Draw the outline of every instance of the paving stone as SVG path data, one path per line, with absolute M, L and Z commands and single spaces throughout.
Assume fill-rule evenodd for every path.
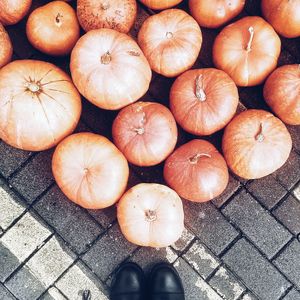
M 172 246 L 172 248 L 178 251 L 184 251 L 186 248 L 195 237 L 193 233 L 187 229 L 185 227 L 184 230 L 179 240 L 176 241 Z
M 174 266 L 177 270 L 182 280 L 185 292 L 185 300 L 193 300 L 197 299 L 206 300 L 221 300 L 222 298 L 194 271 L 191 268 L 182 258 L 175 261 Z
M 293 194 L 295 198 L 299 201 L 300 201 L 300 182 L 295 188 L 293 191 Z
M 297 59 L 288 51 L 284 49 L 282 49 L 278 60 L 278 67 L 285 65 L 291 64 L 295 64 L 297 63 Z
M 115 268 L 119 264 L 133 252 L 137 248 L 134 244 L 129 243 L 121 233 L 118 225 L 117 224 L 108 230 L 107 234 L 100 238 L 83 257 L 83 260 L 104 282 L 110 274 Z
M 94 210 L 88 210 L 88 213 L 104 228 L 108 228 L 112 226 L 117 217 L 116 214 L 116 207 L 115 205 L 104 209 Z
M 53 150 L 47 150 L 49 151 L 42 152 L 38 154 L 19 172 L 14 176 L 10 182 L 12 186 L 18 190 L 26 199 L 30 203 L 38 197 L 43 191 L 49 187 L 54 180 L 52 175 L 51 166 L 51 161 Z
M 248 293 L 245 294 L 242 298 L 242 300 L 257 300 L 257 298 L 253 295 L 248 292 Z
M 240 96 L 240 101 L 248 108 L 262 109 L 266 110 L 270 110 L 263 97 L 263 89 L 261 84 L 260 86 L 248 87 L 241 90 L 239 94 Z
M 295 126 L 287 125 L 288 130 L 290 133 L 292 137 L 293 145 L 294 149 L 298 150 L 299 153 L 300 151 L 300 126 Z
M 299 64 L 300 52 L 300 38 L 293 39 L 285 38 L 281 37 L 281 39 L 283 47 L 287 49 L 294 57 L 298 58 L 298 61 L 297 61 Z
M 245 288 L 237 279 L 234 275 L 225 268 L 222 265 L 210 280 L 209 283 L 224 299 L 230 300 L 234 300 L 238 299 L 245 290 Z
M 213 253 L 206 248 L 201 242 L 197 240 L 187 252 L 183 256 L 188 263 L 205 279 L 209 276 L 210 276 L 213 271 L 220 265 L 220 263 L 217 257 L 215 257 Z
M 293 289 L 282 299 L 285 300 L 300 300 L 300 294 L 297 290 Z
M 294 196 L 290 196 L 274 211 L 274 215 L 291 231 L 296 235 L 300 233 L 300 202 L 293 197 Z
M 91 243 L 95 240 L 97 236 L 103 232 L 103 228 L 83 209 L 66 198 L 56 185 L 55 185 L 33 206 L 38 212 L 50 225 L 54 227 L 59 234 L 68 242 L 77 253 L 81 253 L 85 251 L 89 248 Z
M 0 281 L 3 282 L 7 279 L 10 274 L 21 264 L 20 260 L 6 247 L 5 247 L 1 241 L 0 242 Z
M 282 185 L 278 183 L 272 175 L 270 175 L 263 178 L 252 181 L 251 182 L 247 184 L 247 188 L 267 209 L 271 209 L 272 208 L 285 196 L 287 192 Z
M 189 201 L 184 201 L 185 219 L 187 224 L 205 245 L 213 252 L 218 255 L 238 236 L 238 232 L 234 228 L 211 203 L 205 203 L 201 204 L 197 203 L 193 203 Z
M 48 291 L 38 300 L 67 300 L 67 299 L 56 287 L 52 287 L 48 289 Z
M 75 300 L 82 300 L 82 295 L 85 290 L 90 290 L 91 294 L 91 299 L 104 300 L 108 300 L 107 293 L 108 293 L 105 288 L 101 283 L 89 269 L 80 262 L 78 262 L 70 268 L 58 281 L 55 285 L 70 299 Z
M 0 285 L 0 299 L 7 300 L 16 300 L 16 299 L 1 283 Z
M 274 300 L 279 299 L 286 289 L 290 287 L 290 283 L 276 270 L 272 264 L 267 261 L 252 245 L 243 238 L 240 240 L 224 255 L 223 260 L 228 267 L 240 278 L 241 278 L 244 284 L 261 299 L 270 299 Z
M 291 234 L 268 213 L 253 197 L 244 190 L 243 190 L 222 210 L 224 214 L 234 222 L 251 240 L 256 245 L 270 258 L 274 256 L 291 238 Z
M 294 240 L 291 244 L 289 244 L 279 256 L 274 260 L 274 264 L 295 284 L 299 289 L 300 287 L 300 274 L 299 269 L 300 271 L 300 243 L 298 240 Z

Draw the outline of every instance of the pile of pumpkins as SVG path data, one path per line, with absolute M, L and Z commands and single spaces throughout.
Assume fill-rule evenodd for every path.
M 184 225 L 184 216 L 181 197 L 192 202 L 210 201 L 225 190 L 229 180 L 228 167 L 237 175 L 246 179 L 255 179 L 269 175 L 286 163 L 292 148 L 292 140 L 285 124 L 300 125 L 300 65 L 286 65 L 276 69 L 281 49 L 279 34 L 287 38 L 300 37 L 300 1 L 262 0 L 263 17 L 248 16 L 228 25 L 229 21 L 241 13 L 245 5 L 244 0 L 189 0 L 189 13 L 183 10 L 171 8 L 183 0 L 140 0 L 141 4 L 157 11 L 143 22 L 138 34 L 137 41 L 128 34 L 137 17 L 137 0 L 77 0 L 77 13 L 66 1 L 53 1 L 32 11 L 26 23 L 27 38 L 36 49 L 51 56 L 70 55 L 71 77 L 59 68 L 47 62 L 32 60 L 18 60 L 11 62 L 13 48 L 4 26 L 15 24 L 27 15 L 31 5 L 31 0 L 1 0 L 0 5 L 0 126 L 0 138 L 13 147 L 33 151 L 41 151 L 57 146 L 53 156 L 52 169 L 57 184 L 69 199 L 86 209 L 101 209 L 117 203 L 117 215 L 121 230 L 128 240 L 142 246 L 164 247 L 174 243 L 181 235 Z M 112 125 L 113 142 L 102 136 L 87 132 L 72 134 L 78 123 L 81 113 L 81 95 L 96 106 L 106 110 L 120 110 Z M 129 173 L 128 163 L 139 166 L 154 166 L 164 161 L 164 178 L 168 186 L 157 184 L 139 184 L 126 191 Z M 275 114 L 253 108 L 236 115 L 239 98 L 237 86 L 246 87 L 258 85 L 264 83 L 264 99 Z M 153 72 L 168 77 L 177 77 L 170 91 L 169 108 L 159 103 L 137 101 L 148 91 Z M 215 68 L 191 69 L 199 56 L 202 44 L 202 33 L 200 27 L 217 28 L 225 25 L 214 41 L 212 52 Z M 222 154 L 210 143 L 202 139 L 194 139 L 176 149 L 178 135 L 177 124 L 187 132 L 197 136 L 207 136 L 225 128 L 222 143 Z M 86 32 L 80 38 L 80 27 Z

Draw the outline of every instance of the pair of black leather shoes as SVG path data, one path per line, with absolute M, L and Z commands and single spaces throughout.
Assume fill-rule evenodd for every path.
M 153 267 L 147 280 L 143 271 L 137 264 L 130 262 L 121 265 L 117 270 L 114 277 L 111 288 L 111 294 L 110 299 L 115 300 L 184 300 L 184 290 L 178 273 L 172 265 L 165 263 L 158 264 Z

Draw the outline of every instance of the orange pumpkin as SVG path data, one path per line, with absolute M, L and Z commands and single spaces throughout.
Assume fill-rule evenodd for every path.
M 22 19 L 23 19 L 28 12 L 31 6 L 32 2 L 32 0 L 1 0 L 0 3 L 0 22 L 4 25 L 13 25 L 17 23 Z
M 288 158 L 292 148 L 292 139 L 286 127 L 280 120 L 270 113 L 262 110 L 251 109 L 241 113 L 232 120 L 226 128 L 224 133 L 222 145 L 223 151 L 227 164 L 234 173 L 243 178 L 248 179 L 257 179 L 268 175 L 274 172 L 284 164 Z
M 54 153 L 52 163 L 52 168 L 55 179 L 58 185 L 66 196 L 72 201 L 81 206 L 88 209 L 101 209 L 113 205 L 123 194 L 127 185 L 129 170 L 127 161 L 120 151 L 105 137 L 91 133 L 78 133 L 70 136 L 63 140 L 57 147 Z
M 72 52 L 70 66 L 73 80 L 82 95 L 94 104 L 102 108 L 112 110 L 119 109 L 137 100 L 147 92 L 151 79 L 151 69 L 143 53 L 135 41 L 127 35 L 111 29 L 97 29 L 89 32 L 79 39 Z
M 276 67 L 281 47 L 281 42 L 278 36 L 272 27 L 260 17 L 252 16 L 254 17 L 246 17 L 236 22 L 229 25 L 222 30 L 215 40 L 213 48 L 213 59 L 216 67 L 226 72 L 235 82 L 239 86 L 254 86 L 262 83 L 266 78 Z
M 60 69 L 54 65 L 46 62 L 30 60 L 17 60 L 3 67 L 0 71 L 0 138 L 10 145 L 21 149 L 33 151 L 41 151 L 52 147 L 74 130 L 79 120 L 81 112 L 81 100 L 79 94 L 68 75 Z
M 202 34 L 199 26 L 195 20 L 185 12 L 183 10 L 175 9 L 169 9 L 171 10 L 166 10 L 150 17 L 143 23 L 138 35 L 138 42 L 149 62 L 152 69 L 156 72 L 167 77 L 175 77 L 193 66 L 199 54 L 202 43 Z
M 135 21 L 137 13 L 137 5 L 136 0 L 116 0 L 112 1 L 106 0 L 77 0 L 77 13 L 80 24 L 85 31 L 89 31 L 94 29 L 107 28 L 114 29 L 120 32 L 127 33 L 129 32 Z
M 118 115 L 113 124 L 112 132 L 115 145 L 121 150 L 130 163 L 140 166 L 152 166 L 160 163 L 174 150 L 177 140 L 177 130 L 176 123 L 172 114 L 166 107 L 158 103 L 148 102 L 138 102 L 125 107 Z
M 160 247 L 166 247 L 177 241 L 180 237 L 184 228 L 184 213 L 181 199 L 173 190 L 163 185 L 142 183 L 135 186 L 126 192 L 120 200 L 117 206 L 117 217 L 122 232 L 128 241 L 141 246 Z
M 283 0 L 262 0 L 261 4 L 262 8 L 263 15 L 279 34 L 285 37 L 290 38 L 300 37 L 300 2 L 296 0 L 297 1 Z
M 286 65 L 281 67 L 277 69 L 270 75 L 265 84 L 264 89 L 264 97 L 267 103 L 271 108 L 276 115 L 284 122 L 291 125 L 300 125 L 300 65 Z
M 209 135 L 223 128 L 231 119 L 235 114 L 239 100 L 238 90 L 235 84 L 229 76 L 223 70 L 209 69 L 189 70 L 176 79 L 171 89 L 170 96 L 170 108 L 176 120 L 183 129 L 195 135 Z
M 11 61 L 11 58 L 13 53 L 13 49 L 12 44 L 10 38 L 8 34 L 0 22 L 0 68 L 2 67 Z
M 208 0 L 210 1 L 204 0 L 189 0 L 189 7 L 192 15 L 196 20 L 199 24 L 201 26 L 209 28 L 215 28 L 219 27 L 223 25 L 239 14 L 243 9 L 245 5 L 245 0 Z
M 161 10 L 165 9 L 170 8 L 182 2 L 184 0 L 141 0 L 139 1 L 148 7 L 155 10 Z
M 197 140 L 195 139 L 183 145 L 174 151 L 168 158 L 165 163 L 164 170 L 164 177 L 168 185 L 176 191 L 181 197 L 194 202 L 206 202 L 220 195 L 226 188 L 228 184 L 229 176 L 226 163 L 223 157 L 212 144 L 204 140 Z

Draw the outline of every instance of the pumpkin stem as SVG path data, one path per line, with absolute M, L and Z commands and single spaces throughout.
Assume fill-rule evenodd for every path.
M 157 216 L 156 211 L 152 210 L 146 210 L 145 213 L 146 221 L 151 222 L 155 221 L 157 218 Z
M 251 51 L 251 48 L 254 36 L 254 29 L 251 25 L 248 30 L 250 34 L 250 38 L 248 43 L 247 46 L 246 51 L 249 52 Z
M 40 85 L 38 83 L 34 82 L 27 82 L 26 81 L 25 86 L 27 89 L 28 90 L 33 93 L 38 93 L 40 90 Z
M 111 59 L 111 55 L 109 51 L 106 52 L 106 53 L 101 56 L 101 63 L 106 65 L 110 63 L 112 58 Z
M 134 128 L 133 131 L 135 132 L 139 135 L 140 135 L 144 134 L 145 130 L 143 127 L 139 127 L 141 128 Z
M 102 3 L 101 2 L 100 7 L 102 10 L 106 10 L 109 9 L 110 5 L 108 2 L 104 2 L 106 3 Z
M 260 126 L 259 131 L 255 137 L 255 141 L 256 139 L 259 143 L 260 142 L 264 141 L 265 138 L 262 132 L 263 128 L 262 129 L 262 124 L 260 124 Z
M 62 20 L 61 20 L 63 16 L 64 15 L 62 15 L 59 13 L 58 13 L 55 19 L 56 25 L 60 27 L 62 24 Z
M 195 81 L 196 85 L 195 94 L 198 99 L 202 102 L 204 102 L 206 100 L 206 96 L 205 92 L 203 88 L 203 76 L 202 74 L 196 77 L 196 83 Z
M 206 157 L 211 158 L 211 155 L 204 153 L 198 153 L 192 157 L 189 158 L 189 162 L 192 164 L 197 164 L 200 158 L 202 157 Z
M 167 38 L 170 39 L 173 37 L 173 33 L 171 32 L 167 32 L 166 35 Z

